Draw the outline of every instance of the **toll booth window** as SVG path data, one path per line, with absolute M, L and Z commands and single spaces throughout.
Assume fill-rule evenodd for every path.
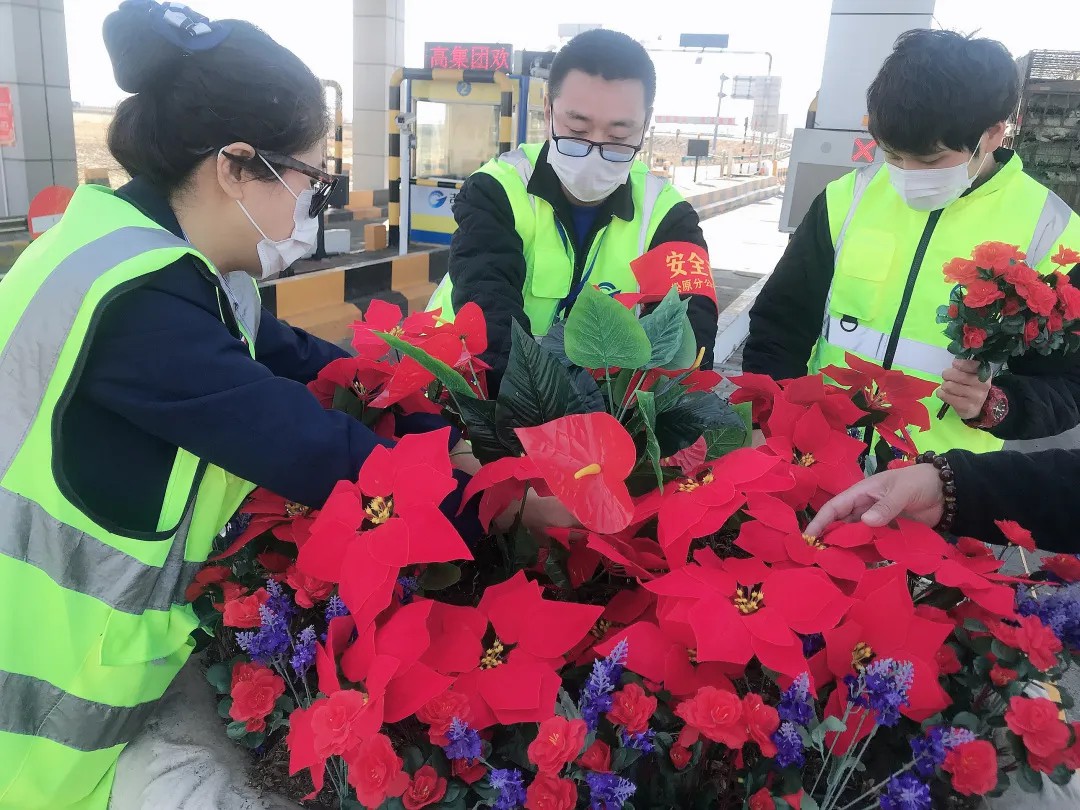
M 547 126 L 545 120 L 544 109 L 529 108 L 528 115 L 527 143 L 541 143 L 547 140 Z
M 427 178 L 463 180 L 498 154 L 499 112 L 497 107 L 484 104 L 449 104 L 441 102 L 418 100 L 416 104 L 417 124 L 415 176 Z

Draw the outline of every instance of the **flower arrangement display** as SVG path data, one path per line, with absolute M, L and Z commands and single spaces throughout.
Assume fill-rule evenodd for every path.
M 849 435 L 851 426 L 871 427 L 896 445 L 908 444 L 907 427 L 928 419 L 918 381 L 859 362 L 833 386 L 817 375 L 780 384 L 745 375 L 730 403 L 712 393 L 719 376 L 701 370 L 684 303 L 672 294 L 638 319 L 633 296 L 617 301 L 589 287 L 565 323 L 539 342 L 518 329 L 497 398 L 486 396 L 483 317 L 465 306 L 452 324 L 374 303 L 355 329 L 357 357 L 332 363 L 310 388 L 322 401 L 400 440 L 392 450 L 377 450 L 317 511 L 259 490 L 228 528 L 213 559 L 188 590 L 199 618 L 225 734 L 253 751 L 259 770 L 313 807 L 572 810 L 628 808 L 792 808 L 828 810 L 972 808 L 1014 784 L 1037 793 L 1045 778 L 1061 785 L 1080 764 L 1080 728 L 1061 719 L 1070 698 L 1031 697 L 1031 684 L 1055 682 L 1080 651 L 1080 560 L 1060 555 L 1023 580 L 1006 575 L 989 547 L 967 538 L 954 545 L 923 525 L 902 521 L 881 529 L 845 523 L 816 538 L 802 532 L 813 509 L 860 478 L 865 444 Z M 483 466 L 463 493 L 491 534 L 466 543 L 447 504 L 454 487 L 447 430 L 402 436 L 411 414 L 440 413 L 464 431 Z M 581 526 L 531 534 L 515 516 L 532 493 L 559 498 Z M 749 448 L 751 418 L 764 429 L 766 445 Z
M 1059 269 L 1044 276 L 1027 264 L 1025 254 L 1015 246 L 997 242 L 988 242 L 975 247 L 970 259 L 957 257 L 943 267 L 945 280 L 955 284 L 948 304 L 939 308 L 937 322 L 946 324 L 945 335 L 950 339 L 949 350 L 957 358 L 979 361 L 979 378 L 986 382 L 995 368 L 999 368 L 1011 358 L 1033 351 L 1043 355 L 1080 349 L 1080 290 L 1070 283 L 1066 270 L 1080 263 L 1080 253 L 1062 245 L 1051 260 Z M 940 410 L 939 419 L 947 412 L 947 405 Z

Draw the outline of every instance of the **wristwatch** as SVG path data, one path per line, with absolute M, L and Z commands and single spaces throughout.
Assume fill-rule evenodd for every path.
M 1009 405 L 1007 396 L 1003 390 L 996 386 L 992 386 L 980 412 L 977 416 L 969 420 L 964 420 L 969 427 L 982 430 L 991 430 L 1000 425 L 1009 412 Z

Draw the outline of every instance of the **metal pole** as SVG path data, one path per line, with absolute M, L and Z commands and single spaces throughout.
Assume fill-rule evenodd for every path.
M 652 170 L 652 165 L 653 149 L 655 137 L 655 126 L 651 126 L 650 129 L 649 139 L 647 151 L 647 164 L 649 169 Z
M 720 90 L 718 94 L 718 99 L 716 116 L 717 120 L 714 124 L 714 130 L 712 142 L 712 152 L 715 154 L 717 147 L 719 122 L 722 100 L 725 96 L 724 92 L 724 87 L 729 77 L 722 73 L 720 80 Z
M 771 52 L 764 52 L 768 59 L 767 78 L 765 90 L 765 102 L 761 124 L 762 129 L 760 135 L 760 144 L 758 156 L 759 168 L 759 172 L 764 159 L 765 133 L 768 125 L 769 113 L 768 101 L 771 90 L 771 75 L 773 58 Z
M 3 191 L 4 211 L 4 216 L 6 217 L 10 216 L 10 211 L 8 199 L 8 192 L 6 182 L 6 176 L 3 153 L 4 153 L 4 147 L 0 147 L 0 187 Z

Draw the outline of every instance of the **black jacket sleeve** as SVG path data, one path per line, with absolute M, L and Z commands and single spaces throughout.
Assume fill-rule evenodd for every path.
M 994 524 L 994 520 L 1014 520 L 1032 532 L 1038 546 L 1044 550 L 1076 554 L 1080 549 L 1076 528 L 1080 518 L 1080 504 L 1075 495 L 1076 483 L 1080 478 L 1080 450 L 1054 449 L 1031 454 L 1009 451 L 978 454 L 957 450 L 945 453 L 955 474 L 958 512 L 952 530 L 955 534 L 1001 544 L 1006 540 Z
M 449 260 L 449 275 L 453 285 L 452 305 L 456 311 L 471 301 L 480 306 L 486 318 L 489 350 L 480 357 L 493 369 L 488 374 L 490 391 L 496 391 L 509 356 L 511 345 L 511 323 L 516 320 L 523 328 L 530 330 L 530 322 L 524 310 L 523 290 L 526 277 L 526 267 L 522 242 L 515 229 L 514 216 L 504 189 L 492 176 L 478 172 L 466 180 L 454 202 L 454 215 L 458 227 L 452 239 Z
M 685 200 L 674 205 L 657 228 L 649 250 L 667 242 L 686 242 L 701 246 L 708 254 L 708 246 L 701 228 L 698 214 L 689 202 Z M 709 298 L 699 295 L 689 295 L 688 316 L 694 331 L 699 348 L 703 346 L 705 350 L 700 368 L 707 370 L 713 367 L 714 359 L 713 354 L 718 328 L 718 313 L 716 304 Z
M 1009 412 L 1003 421 L 991 433 L 1004 440 L 1035 439 L 1057 435 L 1080 424 L 1080 354 L 1055 353 L 1046 357 L 1033 352 L 1009 361 L 1009 369 L 994 379 L 994 383 L 1005 392 L 1009 405 Z M 1080 266 L 1069 273 L 1073 285 L 1080 287 Z
M 256 355 L 259 361 L 277 376 L 305 384 L 315 379 L 322 368 L 334 360 L 348 356 L 348 352 L 303 330 L 292 327 L 276 318 L 264 308 L 256 341 Z
M 821 330 L 828 291 L 831 285 L 834 267 L 834 254 L 824 191 L 815 200 L 791 239 L 782 257 L 751 308 L 749 333 L 743 352 L 743 369 L 747 372 L 764 374 L 778 380 L 805 376 L 813 348 Z

